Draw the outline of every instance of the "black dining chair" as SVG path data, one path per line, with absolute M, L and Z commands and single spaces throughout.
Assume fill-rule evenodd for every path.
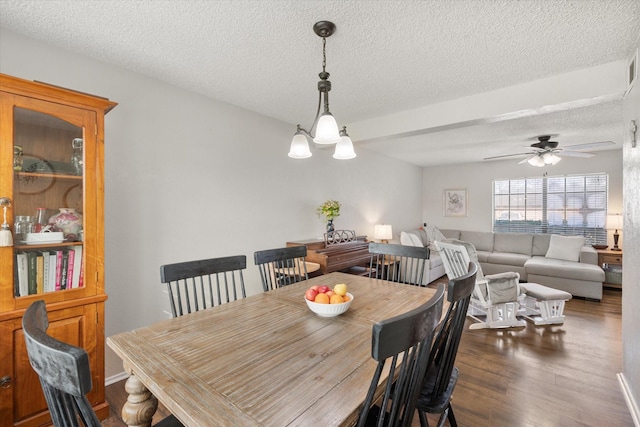
M 307 252 L 307 246 L 292 246 L 288 247 L 257 251 L 254 254 L 254 260 L 255 264 L 259 269 L 264 292 L 308 279 L 307 269 L 305 259 Z
M 457 426 L 451 402 L 454 389 L 457 382 L 459 371 L 454 365 L 472 292 L 474 288 L 478 269 L 477 264 L 470 262 L 467 274 L 449 281 L 447 292 L 447 298 L 449 305 L 444 318 L 439 326 L 429 358 L 427 370 L 417 404 L 417 408 L 421 427 L 429 427 L 426 413 L 441 414 L 437 426 L 443 426 L 447 418 L 451 427 Z
M 22 327 L 29 360 L 32 367 L 39 377 L 44 396 L 51 415 L 53 425 L 57 427 L 78 427 L 82 425 L 88 427 L 100 427 L 101 423 L 86 396 L 92 388 L 92 380 L 88 354 L 84 349 L 59 341 L 46 333 L 49 325 L 45 302 L 41 300 L 37 300 L 28 307 L 22 319 Z M 183 426 L 172 414 L 160 422 L 156 427 Z
M 370 261 L 369 270 L 369 277 L 375 277 L 389 281 L 398 282 L 422 286 L 424 278 L 424 270 L 428 267 L 429 251 L 428 247 L 418 247 L 402 245 L 375 243 L 373 242 L 369 244 Z
M 434 332 L 441 318 L 443 306 L 444 285 L 440 284 L 434 296 L 420 307 L 398 316 L 378 322 L 372 326 L 372 358 L 378 362 L 376 370 L 373 377 L 363 406 L 359 416 L 358 427 L 371 426 L 384 427 L 399 426 L 407 427 L 411 425 L 422 383 L 427 367 Z M 388 378 L 396 380 L 385 381 L 384 392 L 378 401 L 376 396 L 381 376 L 384 370 L 388 370 Z M 372 406 L 375 400 L 376 405 Z
M 243 272 L 246 268 L 246 255 L 241 255 L 190 261 L 162 265 L 160 269 L 161 283 L 166 283 L 173 317 L 197 311 L 246 297 Z

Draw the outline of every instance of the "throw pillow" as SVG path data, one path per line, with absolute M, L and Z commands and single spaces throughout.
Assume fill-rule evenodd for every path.
M 400 241 L 402 245 L 409 246 L 423 247 L 422 243 L 419 238 L 419 237 L 411 233 L 409 233 L 402 231 L 400 235 Z
M 432 250 L 436 250 L 435 246 L 433 246 L 433 241 L 443 241 L 446 237 L 442 234 L 440 230 L 432 225 L 428 224 L 424 227 L 428 240 L 428 247 Z
M 550 239 L 549 247 L 545 256 L 546 258 L 550 258 L 569 261 L 579 261 L 580 251 L 585 242 L 585 238 L 581 236 L 563 236 L 553 234 Z

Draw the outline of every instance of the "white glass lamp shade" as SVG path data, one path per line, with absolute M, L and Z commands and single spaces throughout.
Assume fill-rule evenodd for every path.
M 351 138 L 347 135 L 345 135 L 341 137 L 341 141 L 336 144 L 335 152 L 333 158 L 342 160 L 346 160 L 355 158 L 356 156 Z
M 392 226 L 388 224 L 379 224 L 374 226 L 374 238 L 378 240 L 385 241 L 392 239 Z
M 545 164 L 554 165 L 558 163 L 561 159 L 562 158 L 558 156 L 553 153 L 549 152 L 548 152 L 543 155 L 543 160 Z
M 296 133 L 293 138 L 291 143 L 290 150 L 288 156 L 295 159 L 301 159 L 308 158 L 312 156 L 306 136 L 301 133 Z
M 341 137 L 339 134 L 339 130 L 335 119 L 331 113 L 326 112 L 321 115 L 316 126 L 315 136 L 313 141 L 318 144 L 335 144 L 341 141 Z
M 538 167 L 542 167 L 545 166 L 545 163 L 541 156 L 537 155 L 536 156 L 531 158 L 527 161 L 530 165 Z

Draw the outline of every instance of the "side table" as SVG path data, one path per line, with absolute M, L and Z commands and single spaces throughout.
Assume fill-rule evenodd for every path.
M 623 251 L 616 251 L 609 249 L 601 249 L 597 250 L 598 254 L 598 265 L 606 270 L 606 266 L 615 266 L 622 267 L 623 259 Z M 622 287 L 621 283 L 612 283 L 605 278 L 605 283 L 603 283 L 604 286 L 616 288 L 620 289 Z

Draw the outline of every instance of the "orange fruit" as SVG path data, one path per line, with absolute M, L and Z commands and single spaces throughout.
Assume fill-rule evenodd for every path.
M 343 297 L 339 295 L 335 294 L 331 296 L 330 300 L 330 304 L 339 304 L 344 302 Z
M 346 302 L 350 301 L 351 297 L 350 299 L 349 295 L 345 295 L 341 298 L 343 298 L 343 302 Z
M 324 293 L 319 293 L 315 298 L 314 302 L 316 303 L 325 304 L 329 304 L 330 300 L 329 296 L 328 296 Z

